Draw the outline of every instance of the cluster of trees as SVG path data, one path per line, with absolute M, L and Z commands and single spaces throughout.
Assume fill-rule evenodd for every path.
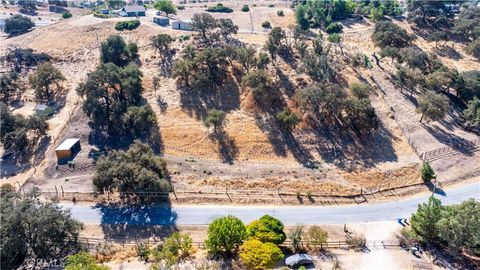
M 48 125 L 44 118 L 34 115 L 30 116 L 26 118 L 21 115 L 16 114 L 12 114 L 8 108 L 4 103 L 0 102 L 0 139 L 6 151 L 13 150 L 14 152 L 25 151 L 31 146 L 34 146 L 39 141 L 41 137 L 45 135 L 48 129 Z
M 480 255 L 480 203 L 474 199 L 470 199 L 459 204 L 448 206 L 443 206 L 440 200 L 432 196 L 427 203 L 420 204 L 416 212 L 411 216 L 411 231 L 406 234 L 423 243 L 439 243 L 444 245 L 454 252 L 466 252 L 476 256 Z
M 408 1 L 407 5 L 408 19 L 410 21 L 420 25 L 425 24 L 435 24 L 437 25 L 444 24 L 455 15 L 458 6 L 457 6 L 469 1 L 439 1 L 430 0 L 426 1 Z M 475 5 L 473 1 L 471 6 Z
M 194 31 L 198 32 L 201 40 L 205 44 L 212 45 L 212 43 L 225 42 L 229 42 L 231 35 L 238 33 L 238 26 L 233 23 L 231 19 L 218 19 L 214 18 L 211 14 L 205 13 L 196 13 L 192 18 L 192 27 Z
M 464 41 L 468 43 L 467 52 L 480 59 L 480 7 L 477 6 L 465 9 L 459 14 L 457 19 L 455 20 L 454 25 L 451 31 L 455 35 L 460 37 Z
M 7 67 L 13 72 L 20 73 L 23 69 L 32 67 L 48 61 L 52 58 L 48 54 L 44 53 L 36 53 L 31 49 L 27 49 L 15 47 L 9 47 L 7 51 L 6 55 L 3 56 L 1 60 L 5 62 Z
M 311 27 L 328 27 L 333 21 L 345 19 L 353 15 L 367 15 L 373 20 L 377 20 L 384 16 L 398 16 L 403 14 L 399 4 L 396 0 L 355 1 L 349 0 L 318 1 L 312 0 L 306 1 L 299 1 L 295 7 L 295 13 L 297 22 L 303 29 L 307 29 Z
M 338 124 L 345 123 L 359 135 L 367 135 L 374 131 L 378 128 L 379 121 L 374 109 L 371 105 L 368 97 L 371 90 L 369 86 L 364 84 L 358 83 L 351 85 L 352 97 L 348 97 L 344 89 L 340 85 L 329 83 L 323 83 L 309 86 L 299 90 L 297 93 L 297 98 L 303 110 L 312 118 L 318 121 L 324 125 Z
M 125 21 L 118 22 L 116 23 L 114 28 L 117 30 L 121 31 L 122 30 L 131 30 L 135 29 L 139 27 L 141 23 L 140 20 L 136 19 L 135 20 Z
M 430 121 L 435 121 L 444 117 L 448 111 L 449 107 L 449 103 L 448 98 L 444 95 L 449 89 L 457 86 L 460 79 L 458 72 L 443 65 L 439 59 L 433 55 L 429 55 L 417 48 L 409 45 L 413 39 L 406 31 L 394 23 L 389 21 L 378 21 L 375 26 L 372 38 L 375 44 L 381 48 L 380 55 L 383 57 L 390 57 L 394 63 L 396 60 L 396 82 L 400 87 L 401 91 L 406 90 L 411 94 L 419 90 L 421 94 L 419 101 L 418 111 L 422 114 L 420 121 L 422 122 L 424 118 Z
M 3 184 L 0 196 L 0 220 L 0 236 L 2 240 L 0 243 L 1 257 L 0 263 L 4 269 L 16 269 L 28 258 L 48 260 L 57 260 L 78 251 L 80 247 L 78 240 L 79 232 L 83 229 L 83 225 L 71 217 L 70 213 L 54 203 L 42 200 L 34 193 L 21 196 L 13 191 L 13 187 L 7 187 Z
M 106 41 L 101 44 L 101 63 L 96 70 L 88 74 L 86 81 L 80 84 L 76 91 L 84 98 L 83 110 L 91 118 L 91 122 L 94 128 L 101 132 L 105 131 L 109 136 L 118 136 L 122 135 L 126 136 L 135 137 L 147 136 L 156 124 L 156 117 L 153 111 L 148 104 L 144 104 L 142 96 L 142 74 L 137 65 L 131 62 L 138 58 L 138 49 L 136 43 L 130 43 L 126 44 L 122 37 L 115 35 L 109 37 Z
M 265 269 L 273 266 L 284 257 L 277 245 L 283 243 L 286 237 L 283 224 L 279 220 L 267 215 L 245 226 L 241 220 L 233 216 L 228 216 L 215 219 L 209 226 L 207 239 L 205 244 L 209 252 L 215 256 L 229 256 L 236 255 L 240 250 L 240 257 L 245 266 L 249 269 Z
M 457 70 L 446 67 L 442 63 L 435 55 L 430 55 L 415 47 L 410 46 L 412 38 L 406 31 L 397 25 L 391 22 L 382 21 L 376 23 L 372 38 L 377 45 L 381 48 L 380 55 L 383 57 L 389 57 L 396 65 L 396 81 L 402 91 L 406 90 L 411 94 L 420 90 L 421 94 L 418 111 L 422 114 L 421 121 L 425 117 L 429 120 L 439 120 L 448 112 L 449 102 L 444 93 L 452 93 L 468 106 L 463 115 L 464 121 L 467 127 L 474 128 L 479 128 L 478 121 L 475 120 L 478 109 L 475 104 L 474 98 L 480 98 L 480 71 L 471 71 L 460 73 Z M 441 33 L 435 32 L 437 40 L 446 39 Z M 466 22 L 472 29 L 464 31 L 473 32 L 475 27 Z M 478 38 L 478 33 L 472 35 Z
M 95 174 L 93 180 L 93 184 L 95 191 L 102 193 L 119 192 L 122 198 L 135 200 L 138 198 L 143 200 L 146 196 L 141 192 L 169 192 L 171 189 L 168 179 L 169 176 L 165 161 L 154 153 L 152 149 L 146 144 L 144 144 L 139 141 L 135 141 L 127 151 L 115 150 L 109 153 L 107 157 L 102 157 L 97 161 Z
M 18 14 L 16 14 L 11 17 L 6 19 L 5 21 L 4 32 L 5 32 L 10 35 L 14 36 L 15 35 L 19 35 L 25 33 L 29 31 L 34 27 L 35 27 L 35 23 L 28 17 Z
M 214 256 L 234 256 L 238 254 L 245 268 L 250 269 L 267 269 L 273 267 L 276 263 L 284 258 L 284 255 L 278 246 L 284 242 L 287 238 L 283 224 L 280 220 L 268 215 L 264 215 L 260 219 L 256 220 L 245 226 L 241 220 L 233 216 L 228 216 L 215 219 L 209 226 L 207 239 L 205 244 L 210 254 Z M 322 248 L 327 242 L 329 234 L 318 226 L 312 226 L 305 232 L 303 226 L 297 226 L 287 235 L 291 243 L 290 249 L 294 252 L 298 252 L 303 250 L 302 239 L 306 238 L 309 242 Z

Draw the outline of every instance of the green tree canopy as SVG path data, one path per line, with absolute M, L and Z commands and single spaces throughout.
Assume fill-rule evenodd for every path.
M 402 28 L 394 23 L 389 21 L 377 21 L 375 24 L 374 31 L 372 35 L 372 38 L 376 45 L 380 47 L 385 47 L 389 46 L 391 47 L 402 48 L 407 46 L 411 42 L 413 38 Z
M 170 14 L 176 14 L 176 8 L 173 4 L 171 0 L 157 0 L 154 5 L 155 9 L 156 9 L 165 13 L 168 18 L 169 13 Z
M 159 34 L 150 38 L 151 46 L 162 55 L 162 57 L 166 55 L 170 50 L 170 46 L 173 41 L 175 41 L 176 40 L 169 35 L 167 34 Z
M 467 127 L 472 128 L 480 129 L 480 100 L 476 97 L 473 98 L 473 99 L 468 102 L 468 104 L 467 108 L 463 111 L 462 118 L 464 122 Z
M 41 64 L 38 68 L 34 74 L 32 74 L 29 78 L 30 85 L 34 88 L 36 92 L 37 98 L 45 98 L 50 101 L 52 97 L 57 91 L 61 89 L 60 83 L 66 80 L 62 73 L 51 64 L 47 62 L 48 63 Z M 53 89 L 52 86 L 56 86 Z
M 429 182 L 434 179 L 436 178 L 435 172 L 428 161 L 425 161 L 422 165 L 420 172 L 420 175 L 423 181 L 425 182 Z
M 130 51 L 129 48 L 135 48 L 132 45 L 128 46 L 122 36 L 116 35 L 110 35 L 106 41 L 101 43 L 100 50 L 100 59 L 103 64 L 109 63 L 113 63 L 118 66 L 123 66 L 128 65 L 128 63 L 136 58 L 136 51 Z
M 12 35 L 17 35 L 22 34 L 27 32 L 34 27 L 35 27 L 35 23 L 28 17 L 18 14 L 16 14 L 11 17 L 6 19 L 5 22 L 4 31 L 9 34 Z
M 247 237 L 246 229 L 242 221 L 236 217 L 232 216 L 227 216 L 223 217 L 217 218 L 209 225 L 207 240 L 204 242 L 209 252 L 214 255 L 228 255 L 236 253 L 239 247 Z
M 0 236 L 2 240 L 0 244 L 2 268 L 9 269 L 14 269 L 20 265 L 28 255 L 38 259 L 57 259 L 79 250 L 80 246 L 78 242 L 79 231 L 83 229 L 83 225 L 71 217 L 69 211 L 64 210 L 58 205 L 52 202 L 47 202 L 42 200 L 35 194 L 29 194 L 26 196 L 20 196 L 15 193 L 9 193 L 1 195 L 0 212 Z
M 108 270 L 111 269 L 107 266 L 103 265 L 99 265 L 97 264 L 94 256 L 89 253 L 85 251 L 83 251 L 76 254 L 68 256 L 66 261 L 65 264 L 65 270 Z
M 225 116 L 225 112 L 221 110 L 213 109 L 209 109 L 206 117 L 204 121 L 205 126 L 209 127 L 212 126 L 213 126 L 214 130 L 214 133 L 217 134 L 219 129 L 222 125 L 224 122 Z
M 165 161 L 160 157 L 154 154 L 153 150 L 146 144 L 144 144 L 137 140 L 131 145 L 127 151 L 119 151 L 115 150 L 109 153 L 107 157 L 101 157 L 97 162 L 96 171 L 93 180 L 93 185 L 95 190 L 100 193 L 118 191 L 127 199 L 138 197 L 140 193 L 149 191 L 154 192 L 170 191 L 170 186 L 168 182 L 168 173 Z
M 412 232 L 416 239 L 422 242 L 427 242 L 431 241 L 436 240 L 438 236 L 438 232 L 436 224 L 440 219 L 443 208 L 441 201 L 431 195 L 427 203 L 420 204 L 416 212 L 412 215 L 411 220 L 411 226 Z
M 262 242 L 270 242 L 275 244 L 279 244 L 283 243 L 286 239 L 286 235 L 284 231 L 284 227 L 283 223 L 279 220 L 273 217 L 268 215 L 263 215 L 260 219 L 252 221 L 251 223 L 247 225 L 247 233 L 248 237 L 258 240 Z
M 102 64 L 94 71 L 88 74 L 86 81 L 80 84 L 77 90 L 78 94 L 85 98 L 83 109 L 91 119 L 94 127 L 107 130 L 111 135 L 123 131 L 123 126 L 118 124 L 122 122 L 123 115 L 127 112 L 129 106 L 138 106 L 142 100 L 141 92 L 143 90 L 141 82 L 142 74 L 136 65 L 131 64 L 123 68 L 112 63 Z
M 421 123 L 425 116 L 428 120 L 435 121 L 442 119 L 448 111 L 449 107 L 449 103 L 448 99 L 445 95 L 436 93 L 432 91 L 428 91 L 420 97 L 419 103 L 417 111 L 422 114 L 420 121 Z
M 480 255 L 480 203 L 472 198 L 459 204 L 446 207 L 437 223 L 438 234 L 439 238 L 446 242 L 451 247 L 458 250 L 464 249 L 475 255 Z
M 300 121 L 300 118 L 293 112 L 287 107 L 285 107 L 282 111 L 276 114 L 276 119 L 279 123 L 282 128 L 283 129 L 288 132 L 291 132 Z
M 268 269 L 272 268 L 276 263 L 284 258 L 284 256 L 280 249 L 274 244 L 269 242 L 265 243 L 255 239 L 251 239 L 246 241 L 242 244 L 240 253 L 240 257 L 242 261 L 248 269 L 253 269 L 257 270 Z

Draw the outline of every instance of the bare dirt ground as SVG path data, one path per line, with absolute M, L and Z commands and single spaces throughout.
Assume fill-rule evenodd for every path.
M 54 65 L 62 71 L 67 79 L 66 105 L 49 121 L 52 143 L 46 152 L 45 157 L 36 167 L 5 180 L 9 182 L 23 182 L 30 179 L 26 187 L 38 186 L 42 189 L 52 191 L 61 186 L 67 191 L 90 192 L 95 158 L 105 153 L 89 142 L 90 129 L 87 118 L 81 110 L 81 101 L 75 91 L 76 87 L 98 63 L 99 53 L 98 44 L 112 34 L 120 34 L 128 41 L 135 41 L 139 45 L 144 76 L 144 96 L 157 114 L 162 146 L 161 153 L 167 161 L 174 187 L 180 189 L 258 189 L 341 193 L 385 187 L 395 187 L 410 184 L 420 183 L 417 166 L 420 162 L 401 129 L 413 130 L 407 135 L 415 139 L 424 151 L 444 145 L 440 136 L 433 136 L 431 132 L 455 134 L 465 139 L 475 138 L 456 126 L 452 130 L 439 127 L 444 123 L 434 123 L 424 127 L 411 120 L 421 117 L 414 112 L 412 103 L 391 86 L 388 93 L 377 91 L 370 97 L 381 121 L 381 129 L 369 144 L 368 150 L 358 156 L 347 156 L 347 162 L 353 166 L 342 166 L 331 156 L 327 147 L 323 147 L 324 140 L 301 129 L 295 131 L 294 136 L 320 166 L 316 169 L 309 169 L 299 163 L 297 153 L 284 142 L 277 143 L 264 128 L 263 119 L 246 107 L 248 98 L 241 89 L 220 99 L 221 107 L 228 112 L 225 131 L 227 135 L 226 148 L 209 138 L 209 131 L 203 124 L 201 115 L 177 88 L 173 79 L 162 78 L 161 87 L 154 96 L 151 84 L 153 76 L 159 72 L 158 59 L 149 45 L 150 36 L 165 32 L 176 37 L 192 33 L 154 25 L 149 17 L 141 18 L 142 24 L 137 30 L 119 32 L 113 29 L 114 22 L 125 19 L 117 18 L 104 20 L 88 15 L 66 20 L 62 20 L 20 36 L 1 40 L 3 47 L 14 45 L 48 53 L 54 58 Z M 267 14 L 274 24 L 285 26 L 292 22 L 292 13 L 279 3 L 273 9 L 266 6 L 250 7 L 254 23 L 248 22 L 249 14 L 239 11 L 241 5 L 232 5 L 235 11 L 229 15 L 240 27 L 239 40 L 258 47 L 266 40 L 264 34 L 251 33 L 252 24 L 256 28 Z M 375 50 L 370 38 L 373 25 L 367 21 L 356 23 L 345 21 L 344 46 L 369 54 Z M 441 179 L 452 180 L 461 172 L 465 178 L 477 175 L 472 170 L 478 158 L 474 156 L 467 158 L 459 155 L 445 163 L 433 162 Z M 81 139 L 82 150 L 75 158 L 75 167 L 57 166 L 53 149 L 65 138 L 77 137 Z M 203 7 L 188 6 L 177 14 L 186 18 Z M 359 80 L 352 70 L 346 70 L 342 72 L 348 82 Z M 466 67 L 479 65 L 465 56 L 457 65 Z M 287 76 L 297 76 L 295 71 L 287 65 L 279 63 Z M 376 69 L 365 73 L 366 78 L 372 73 L 381 78 L 385 73 Z M 275 12 L 280 9 L 284 10 L 286 17 L 278 17 Z M 180 50 L 186 44 L 178 41 L 173 45 Z M 441 165 L 449 164 L 450 171 L 444 172 Z M 231 159 L 233 163 L 225 163 L 225 154 Z M 209 104 L 201 104 L 203 111 Z M 394 115 L 404 117 L 395 119 Z M 434 131 L 427 132 L 427 127 Z

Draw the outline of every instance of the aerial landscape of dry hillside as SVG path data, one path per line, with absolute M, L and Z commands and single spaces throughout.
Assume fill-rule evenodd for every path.
M 252 97 L 241 84 L 241 78 L 234 75 L 231 87 L 213 101 L 203 96 L 188 96 L 181 91 L 173 78 L 161 76 L 158 89 L 155 94 L 152 88 L 153 77 L 159 74 L 163 59 L 156 54 L 150 44 L 150 38 L 161 33 L 167 33 L 178 39 L 172 44 L 175 59 L 190 41 L 181 39 L 193 33 L 159 26 L 142 17 L 140 27 L 131 31 L 116 31 L 113 26 L 120 18 L 102 19 L 87 15 L 59 21 L 18 37 L 4 38 L 1 45 L 5 48 L 13 47 L 28 48 L 50 55 L 53 63 L 67 79 L 63 84 L 65 105 L 48 121 L 50 140 L 37 158 L 35 172 L 25 169 L 8 178 L 14 183 L 30 179 L 27 184 L 51 191 L 58 185 L 69 191 L 91 191 L 90 180 L 94 174 L 95 153 L 104 153 L 89 138 L 91 130 L 88 119 L 81 109 L 82 100 L 75 91 L 77 87 L 96 66 L 99 58 L 99 44 L 112 34 L 117 34 L 138 44 L 144 91 L 143 95 L 154 111 L 157 118 L 159 136 L 157 142 L 160 152 L 167 161 L 175 189 L 200 189 L 216 188 L 247 189 L 282 189 L 296 191 L 325 192 L 365 189 L 372 190 L 382 187 L 397 187 L 421 182 L 417 170 L 421 161 L 418 155 L 461 141 L 477 141 L 479 136 L 465 131 L 457 124 L 459 111 L 452 109 L 443 121 L 421 125 L 413 104 L 396 89 L 389 79 L 395 68 L 384 58 L 382 68 L 364 69 L 353 68 L 344 64 L 344 53 L 332 46 L 334 61 L 338 62 L 340 79 L 347 85 L 363 80 L 374 87 L 370 97 L 380 122 L 378 132 L 360 143 L 354 138 L 329 138 L 325 130 L 313 130 L 305 116 L 291 135 L 285 135 L 275 124 L 271 114 L 263 112 L 252 103 Z M 287 11 L 283 18 L 275 14 L 284 8 L 280 5 L 274 8 L 260 7 L 252 12 L 253 21 L 249 24 L 241 16 L 232 16 L 233 23 L 239 25 L 237 41 L 260 51 L 268 33 L 254 29 L 262 28 L 254 22 L 260 18 L 272 18 L 272 25 L 286 27 L 294 22 L 293 13 Z M 268 68 L 268 76 L 277 83 L 287 105 L 300 112 L 292 91 L 312 82 L 298 71 L 298 64 L 279 59 L 274 69 Z M 369 55 L 378 50 L 371 39 L 374 23 L 349 19 L 343 22 L 343 50 L 351 55 L 358 53 Z M 450 182 L 478 176 L 478 156 L 459 154 L 438 162 L 432 162 L 440 181 Z M 81 138 L 82 150 L 75 159 L 75 167 L 57 166 L 53 148 L 65 139 L 72 137 Z M 213 107 L 227 112 L 224 128 L 225 137 L 218 141 L 211 138 L 209 129 L 202 123 L 207 111 Z M 457 69 L 461 72 L 480 69 L 479 61 L 464 52 L 464 45 L 455 45 L 459 56 L 453 59 L 445 55 L 438 58 L 446 65 Z M 21 97 L 21 106 L 13 110 L 29 114 L 28 107 L 33 108 L 34 94 L 25 81 L 26 90 Z M 435 50 L 434 44 L 420 37 L 414 41 L 414 45 L 429 53 Z M 176 15 L 181 18 L 202 11 L 200 7 L 193 5 Z M 411 32 L 415 31 L 402 21 L 394 22 Z
M 252 269 L 480 269 L 480 4 L 474 0 L 431 1 L 377 0 L 224 0 L 1 0 L 0 11 L 0 269 Z

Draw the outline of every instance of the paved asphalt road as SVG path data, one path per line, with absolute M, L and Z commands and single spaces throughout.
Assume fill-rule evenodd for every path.
M 423 196 L 389 202 L 357 205 L 325 207 L 317 206 L 259 206 L 197 205 L 182 205 L 170 207 L 163 206 L 149 207 L 111 207 L 66 203 L 62 203 L 63 207 L 71 210 L 73 216 L 82 222 L 88 224 L 117 224 L 140 225 L 200 225 L 209 224 L 214 218 L 230 214 L 238 217 L 245 222 L 249 222 L 265 214 L 269 214 L 282 220 L 285 225 L 308 224 L 338 224 L 394 220 L 399 217 L 409 217 L 416 209 L 419 204 L 428 200 L 428 194 Z M 438 192 L 435 196 L 441 199 L 443 204 L 450 204 L 457 203 L 469 198 L 480 200 L 480 183 L 478 182 L 453 188 Z

